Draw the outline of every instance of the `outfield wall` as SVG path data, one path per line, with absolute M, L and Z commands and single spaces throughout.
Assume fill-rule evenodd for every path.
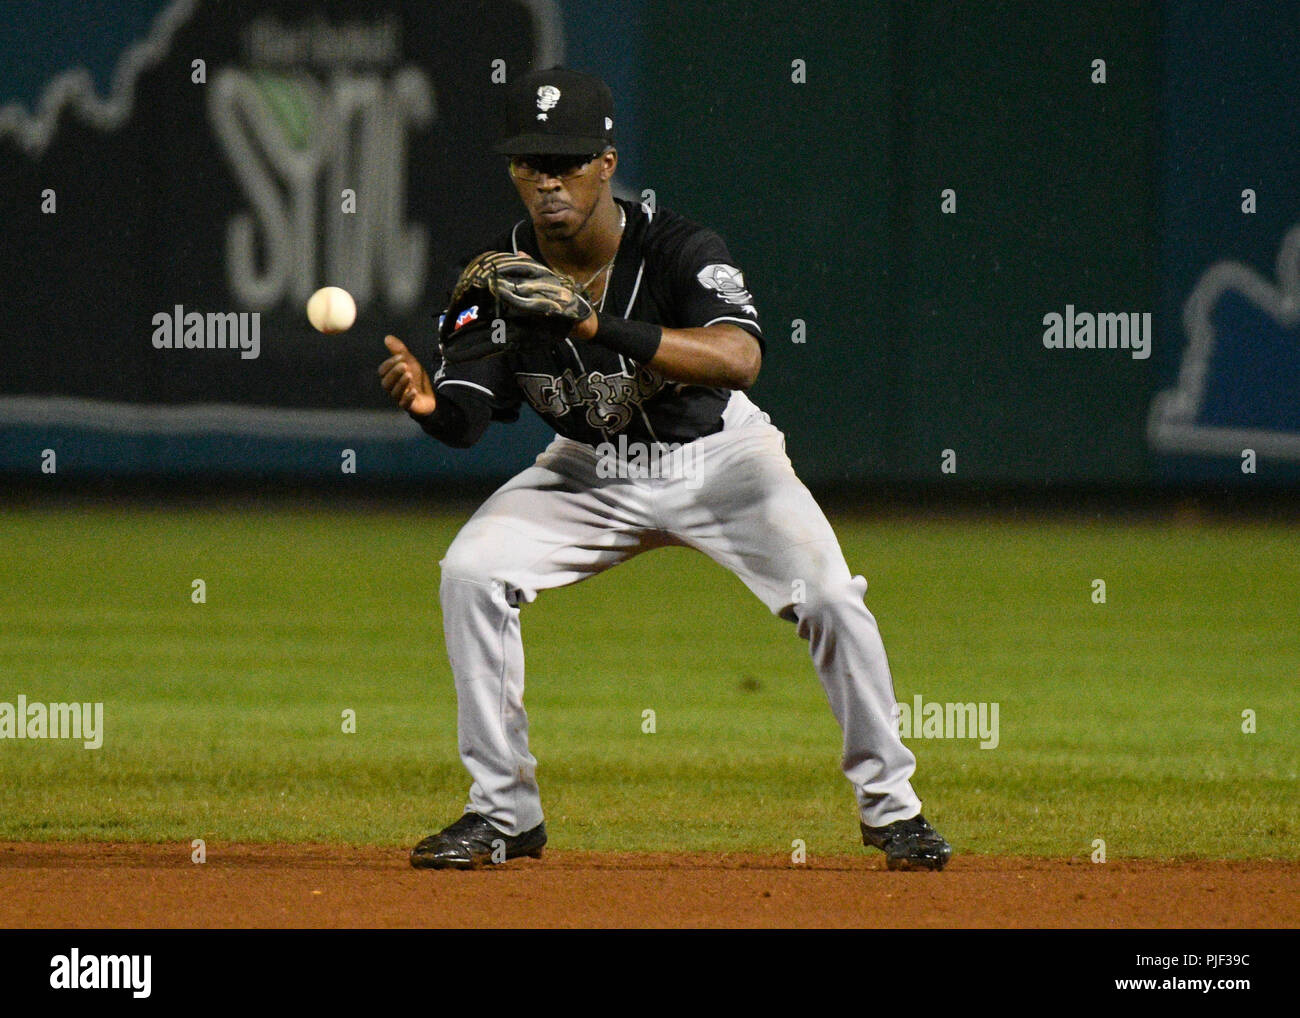
M 19 5 L 0 51 L 0 166 L 8 236 L 0 254 L 4 372 L 0 373 L 0 471 L 38 475 L 53 461 L 62 476 L 212 474 L 328 478 L 355 464 L 355 481 L 503 476 L 528 462 L 549 432 L 529 414 L 467 453 L 440 447 L 387 407 L 373 374 L 386 330 L 427 345 L 448 265 L 459 252 L 517 215 L 508 181 L 484 143 L 497 95 L 492 72 L 561 60 L 606 75 L 619 97 L 620 187 L 718 228 L 758 296 L 769 353 L 754 397 L 785 430 L 799 471 L 816 484 L 940 482 L 1014 484 L 1300 483 L 1300 210 L 1293 86 L 1300 63 L 1300 28 L 1282 5 L 1169 4 L 736 3 L 483 0 L 475 3 L 106 0 L 96 5 Z M 156 349 L 157 318 L 184 311 L 260 316 L 259 351 Z M 307 293 L 330 282 L 361 297 L 361 322 L 345 337 L 315 336 L 300 310 Z M 1138 349 L 1054 349 L 1045 344 L 1104 325 Z

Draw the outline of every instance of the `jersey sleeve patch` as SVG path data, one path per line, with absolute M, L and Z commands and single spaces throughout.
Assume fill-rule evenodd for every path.
M 741 309 L 744 313 L 757 317 L 757 312 L 752 294 L 748 291 L 741 270 L 729 264 L 721 263 L 710 263 L 699 270 L 695 277 L 702 287 L 717 294 L 720 299 Z

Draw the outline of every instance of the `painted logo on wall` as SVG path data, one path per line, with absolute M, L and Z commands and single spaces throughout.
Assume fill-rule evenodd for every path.
M 1300 461 L 1300 225 L 1295 225 L 1283 238 L 1277 258 L 1275 281 L 1266 278 L 1244 263 L 1221 261 L 1204 271 L 1184 307 L 1183 322 L 1187 338 L 1175 387 L 1156 394 L 1147 424 L 1151 448 L 1163 453 L 1240 457 L 1245 449 L 1253 449 L 1258 455 Z

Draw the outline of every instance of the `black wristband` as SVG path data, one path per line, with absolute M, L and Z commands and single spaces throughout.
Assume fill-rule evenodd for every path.
M 598 316 L 596 333 L 591 340 L 613 351 L 627 356 L 641 364 L 648 364 L 656 354 L 662 339 L 662 329 L 660 325 L 605 316 Z

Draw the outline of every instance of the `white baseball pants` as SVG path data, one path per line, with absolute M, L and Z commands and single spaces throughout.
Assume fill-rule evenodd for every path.
M 468 807 L 510 836 L 531 829 L 544 819 L 524 708 L 524 659 L 518 607 L 543 591 L 584 580 L 650 548 L 676 544 L 700 550 L 736 574 L 776 615 L 795 623 L 810 652 L 833 713 L 843 731 L 842 769 L 854 789 L 863 822 L 874 827 L 916 815 L 922 807 L 909 782 L 916 763 L 890 717 L 895 698 L 885 650 L 874 617 L 864 604 L 866 579 L 851 575 L 830 524 L 784 453 L 784 436 L 743 393 L 736 392 L 725 409 L 723 430 L 682 447 L 691 455 L 660 464 L 659 476 L 602 477 L 593 448 L 558 436 L 533 463 L 488 498 L 457 535 L 442 561 L 441 597 L 447 648 L 458 694 L 459 753 L 472 778 Z M 705 624 L 684 612 L 683 625 Z

